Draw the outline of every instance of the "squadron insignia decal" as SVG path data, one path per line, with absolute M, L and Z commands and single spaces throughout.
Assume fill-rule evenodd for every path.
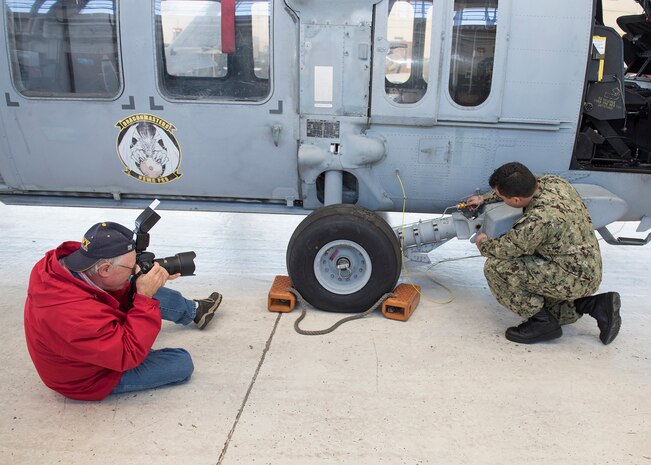
M 152 184 L 165 183 L 175 180 L 183 175 L 178 172 L 181 161 L 181 152 L 179 144 L 172 132 L 176 130 L 174 126 L 161 118 L 147 114 L 135 114 L 118 122 L 116 126 L 120 131 L 117 137 L 117 149 L 118 155 L 125 168 L 124 173 L 142 182 Z

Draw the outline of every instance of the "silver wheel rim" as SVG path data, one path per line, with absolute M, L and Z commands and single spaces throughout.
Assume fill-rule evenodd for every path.
M 365 249 L 355 242 L 344 240 L 337 240 L 328 243 L 321 248 L 316 255 L 314 262 L 314 270 L 315 276 L 320 285 L 330 292 L 341 295 L 352 294 L 362 289 L 369 281 L 372 270 L 371 260 Z

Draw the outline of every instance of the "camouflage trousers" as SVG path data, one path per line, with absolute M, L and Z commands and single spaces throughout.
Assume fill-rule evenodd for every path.
M 536 256 L 525 256 L 512 259 L 504 259 L 488 258 L 484 266 L 484 273 L 493 294 L 499 303 L 524 318 L 529 318 L 544 308 L 548 309 L 561 325 L 570 324 L 578 320 L 581 315 L 575 311 L 574 299 L 592 295 L 598 289 L 601 279 L 601 270 L 596 270 L 594 277 L 588 280 L 582 280 L 560 268 L 557 264 L 548 261 Z

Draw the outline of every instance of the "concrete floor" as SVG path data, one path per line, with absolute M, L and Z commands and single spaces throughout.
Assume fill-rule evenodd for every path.
M 105 219 L 131 225 L 139 210 L 13 206 L 0 204 L 0 261 L 2 382 L 0 386 L 0 464 L 214 464 L 322 464 L 578 464 L 651 465 L 651 324 L 649 274 L 651 247 L 613 247 L 602 242 L 605 272 L 601 291 L 616 290 L 621 293 L 623 326 L 619 337 L 607 347 L 600 343 L 595 321 L 588 317 L 565 329 L 562 339 L 533 346 L 513 344 L 503 338 L 504 329 L 520 320 L 499 305 L 488 291 L 482 273 L 483 260 L 469 242 L 452 240 L 429 254 L 436 266 L 408 264 L 408 278 L 423 287 L 424 298 L 408 323 L 384 319 L 378 311 L 365 319 L 348 323 L 326 336 L 301 336 L 292 329 L 299 312 L 277 314 L 266 311 L 267 292 L 276 274 L 285 274 L 285 247 L 301 216 L 161 211 L 162 219 L 152 231 L 151 249 L 160 257 L 187 250 L 196 250 L 197 277 L 183 277 L 170 284 L 190 297 L 202 297 L 217 289 L 225 295 L 218 315 L 205 332 L 166 323 L 154 347 L 185 347 L 193 356 L 196 371 L 188 385 L 109 397 L 101 402 L 69 401 L 44 386 L 35 372 L 25 346 L 22 316 L 30 268 L 45 252 L 65 240 L 79 240 L 89 225 Z M 342 315 L 311 311 L 304 322 L 307 329 L 326 328 Z M 612 232 L 634 234 L 634 225 L 621 223 Z M 389 217 L 393 225 L 401 224 L 400 214 Z

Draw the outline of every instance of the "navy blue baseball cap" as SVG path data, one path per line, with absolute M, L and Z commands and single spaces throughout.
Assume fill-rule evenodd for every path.
M 125 254 L 135 249 L 134 233 L 129 229 L 117 223 L 109 222 L 102 222 L 94 225 L 87 231 L 82 240 L 80 248 L 63 259 L 68 269 L 79 272 L 87 270 L 100 260 L 117 257 Z

